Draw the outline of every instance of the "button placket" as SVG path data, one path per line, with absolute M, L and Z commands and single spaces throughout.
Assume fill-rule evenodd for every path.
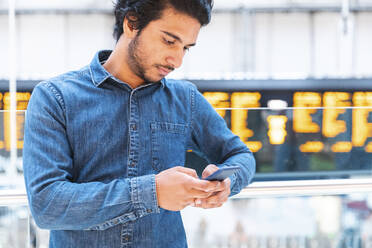
M 126 225 L 122 225 L 121 235 L 121 239 L 122 247 L 130 247 L 132 246 L 133 236 L 133 223 L 129 223 Z
M 130 111 L 129 116 L 129 141 L 128 166 L 128 175 L 129 177 L 133 177 L 137 176 L 137 167 L 136 169 L 138 158 L 139 134 L 138 133 L 138 117 L 139 119 L 138 110 L 138 102 L 135 96 L 134 97 L 135 91 L 134 89 L 131 94 L 129 99 L 130 103 L 129 110 Z

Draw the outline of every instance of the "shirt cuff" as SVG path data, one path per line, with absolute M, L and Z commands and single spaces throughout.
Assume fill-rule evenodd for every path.
M 229 178 L 230 178 L 231 185 L 230 183 L 230 191 L 231 189 L 230 196 L 231 196 L 235 195 L 240 192 L 240 189 L 237 190 L 236 187 L 236 173 L 232 174 Z
M 153 175 L 148 175 L 132 178 L 130 182 L 131 184 L 131 198 L 134 205 L 144 211 L 148 214 L 155 213 L 160 213 L 160 209 L 158 206 L 157 195 L 156 190 L 155 175 L 151 174 Z

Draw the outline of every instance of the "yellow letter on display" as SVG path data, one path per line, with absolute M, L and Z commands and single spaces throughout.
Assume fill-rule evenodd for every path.
M 297 107 L 294 110 L 294 114 L 293 127 L 295 132 L 300 133 L 319 133 L 320 129 L 319 125 L 313 122 L 311 115 L 317 112 L 317 109 L 311 109 L 313 107 L 321 107 L 321 97 L 320 93 L 312 92 L 296 92 L 294 95 L 294 107 Z M 310 108 L 310 109 L 302 109 L 304 108 Z
M 237 93 L 233 93 L 231 97 L 231 104 L 232 108 L 239 108 L 237 109 L 233 109 L 231 113 L 231 128 L 232 132 L 239 136 L 246 145 L 250 148 L 252 152 L 258 152 L 262 147 L 262 142 L 258 141 L 248 141 L 248 139 L 254 135 L 254 132 L 247 127 L 248 111 L 249 110 L 245 108 L 255 108 L 260 107 L 260 102 L 261 94 L 257 92 L 241 92 Z
M 372 111 L 372 92 L 356 92 L 353 96 L 353 103 L 355 107 L 371 107 L 369 108 L 357 108 L 353 110 L 353 119 L 352 138 L 353 146 L 360 147 L 364 146 L 366 142 L 367 138 L 372 137 L 372 123 L 369 123 L 368 120 L 369 115 Z M 366 152 L 372 153 L 372 142 L 369 142 L 365 147 Z

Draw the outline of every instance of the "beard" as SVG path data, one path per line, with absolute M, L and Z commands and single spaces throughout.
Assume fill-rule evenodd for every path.
M 160 68 L 166 69 L 172 72 L 175 68 L 169 65 L 155 64 L 153 65 L 149 63 L 147 66 L 146 62 L 150 61 L 149 56 L 144 53 L 144 49 L 141 49 L 142 41 L 141 43 L 140 36 L 141 32 L 138 32 L 134 39 L 129 43 L 128 48 L 128 53 L 127 58 L 128 64 L 133 73 L 138 77 L 142 79 L 146 83 L 156 83 L 160 81 L 165 76 L 155 75 L 152 76 L 148 73 L 153 69 L 162 69 Z
M 146 67 L 144 63 L 143 62 L 147 60 L 148 60 L 146 56 L 141 53 L 141 49 L 139 49 L 140 45 L 140 39 L 139 41 L 140 35 L 140 31 L 133 40 L 129 43 L 128 50 L 128 63 L 130 68 L 134 74 L 143 80 L 148 83 L 154 83 L 159 82 L 160 79 L 156 80 L 146 76 Z

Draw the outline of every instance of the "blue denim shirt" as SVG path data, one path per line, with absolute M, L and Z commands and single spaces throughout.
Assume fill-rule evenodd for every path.
M 255 162 L 251 153 L 238 137 L 231 133 L 225 122 L 199 92 L 194 85 L 188 82 L 163 79 L 160 83 L 147 84 L 133 90 L 125 83 L 113 77 L 101 64 L 109 57 L 110 51 L 102 51 L 97 53 L 90 65 L 78 71 L 73 71 L 40 83 L 35 88 L 28 106 L 26 117 L 23 158 L 24 164 L 24 173 L 30 208 L 35 221 L 41 228 L 50 229 L 50 247 L 76 248 L 83 247 L 97 248 L 130 247 L 188 247 L 180 212 L 169 211 L 159 208 L 156 195 L 155 174 L 172 167 L 185 165 L 185 151 L 190 148 L 199 152 L 212 163 L 222 166 L 237 165 L 241 167 L 241 171 L 231 177 L 231 189 L 232 195 L 237 193 L 251 181 L 255 170 Z

